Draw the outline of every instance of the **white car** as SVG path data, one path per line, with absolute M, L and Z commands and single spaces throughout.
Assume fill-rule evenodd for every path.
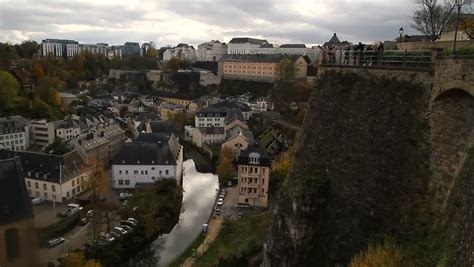
M 121 227 L 114 227 L 114 229 L 115 231 L 120 233 L 120 234 L 124 235 L 128 233 L 128 231 Z
M 32 204 L 35 205 L 39 205 L 44 203 L 45 201 L 44 199 L 40 198 L 35 198 L 33 199 L 32 200 Z
M 222 200 L 218 200 L 217 203 L 218 206 L 222 206 L 223 205 L 223 201 Z

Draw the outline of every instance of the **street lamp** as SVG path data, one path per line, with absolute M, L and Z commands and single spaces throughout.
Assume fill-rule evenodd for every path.
M 402 26 L 399 30 L 400 37 L 399 40 L 400 44 L 402 41 L 402 36 L 404 32 L 404 30 Z
M 460 13 L 463 5 L 466 4 L 467 1 L 463 0 L 455 0 L 454 4 L 457 8 L 457 13 L 455 30 L 455 34 L 453 46 L 453 55 L 457 54 L 456 53 L 457 38 L 458 32 L 459 23 L 460 17 Z

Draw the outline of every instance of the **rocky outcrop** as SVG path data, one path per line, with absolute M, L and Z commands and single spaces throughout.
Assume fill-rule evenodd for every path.
M 266 245 L 267 255 L 263 265 L 272 266 L 333 266 L 337 264 L 347 264 L 353 255 L 366 247 L 370 239 L 375 239 L 384 234 L 394 235 L 427 228 L 423 219 L 427 200 L 428 182 L 430 175 L 429 116 L 428 111 L 430 92 L 421 84 L 375 76 L 326 72 L 319 82 L 310 99 L 310 105 L 300 135 L 301 146 L 295 157 L 285 190 L 280 198 L 275 221 Z

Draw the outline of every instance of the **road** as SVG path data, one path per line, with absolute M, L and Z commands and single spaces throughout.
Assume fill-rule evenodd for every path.
M 295 131 L 299 131 L 300 127 L 300 126 L 293 124 L 291 124 L 291 123 L 279 120 L 275 120 L 272 122 L 277 123 L 284 127 Z

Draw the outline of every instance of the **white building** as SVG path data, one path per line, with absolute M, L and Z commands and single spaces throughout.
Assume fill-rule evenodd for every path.
M 69 140 L 79 137 L 81 131 L 80 127 L 75 121 L 71 120 L 70 121 L 66 120 L 59 120 L 61 121 L 57 121 L 53 122 L 55 126 L 55 136 L 61 139 L 66 141 Z
M 304 44 L 283 44 L 279 46 L 270 44 L 264 44 L 259 47 L 253 48 L 251 49 L 249 54 L 270 54 L 293 55 L 299 55 L 306 56 L 310 59 L 311 63 L 316 63 L 316 62 L 320 55 L 322 50 L 318 47 L 308 47 Z
M 32 121 L 29 123 L 31 143 L 39 146 L 44 147 L 54 142 L 55 136 L 55 127 L 53 122 L 48 122 L 45 120 L 39 120 L 35 121 Z
M 229 42 L 228 47 L 228 54 L 250 54 L 253 49 L 261 47 L 264 44 L 268 44 L 267 40 L 258 39 L 243 37 L 245 38 L 234 38 Z
M 27 124 L 27 120 L 21 116 L 14 116 L 8 117 L 0 118 L 0 146 L 7 149 L 18 151 L 22 151 L 27 149 L 29 145 L 29 128 Z
M 125 143 L 119 153 L 115 158 L 112 165 L 113 187 L 117 189 L 131 189 L 137 187 L 149 185 L 157 181 L 164 179 L 172 179 L 181 184 L 183 169 L 183 148 L 179 143 L 178 139 L 172 133 L 171 135 L 160 133 L 143 133 L 138 136 L 136 140 L 130 143 Z
M 87 189 L 87 183 L 90 176 L 90 171 L 86 169 L 83 161 L 80 155 L 75 151 L 62 155 L 52 155 L 47 153 L 29 152 L 20 152 L 8 150 L 0 150 L 0 159 L 12 158 L 16 156 L 20 158 L 25 176 L 25 180 L 29 197 L 36 198 L 38 197 L 46 200 L 60 203 L 80 194 Z
M 75 43 L 68 43 L 67 45 L 66 43 L 67 56 L 68 58 L 72 58 L 73 57 L 77 54 L 79 54 L 81 50 L 80 49 L 79 44 Z
M 41 54 L 44 56 L 52 56 L 60 58 L 61 57 L 69 57 L 70 53 L 74 53 L 72 52 L 78 44 L 78 42 L 73 40 L 51 39 L 44 39 L 46 40 L 42 40 L 41 47 Z
M 223 55 L 227 54 L 228 46 L 224 43 L 222 43 L 218 41 L 212 40 L 212 41 L 201 44 L 198 47 L 198 53 L 197 60 L 200 61 L 218 61 Z
M 227 111 L 224 110 L 219 108 L 207 108 L 196 113 L 195 118 L 195 126 L 199 128 L 200 127 L 225 127 L 225 119 L 227 115 Z
M 166 49 L 163 54 L 163 59 L 164 61 L 168 61 L 173 57 L 177 58 L 181 60 L 187 60 L 185 61 L 195 62 L 197 58 L 197 54 L 195 48 L 186 44 L 182 43 L 180 43 L 175 47 Z

